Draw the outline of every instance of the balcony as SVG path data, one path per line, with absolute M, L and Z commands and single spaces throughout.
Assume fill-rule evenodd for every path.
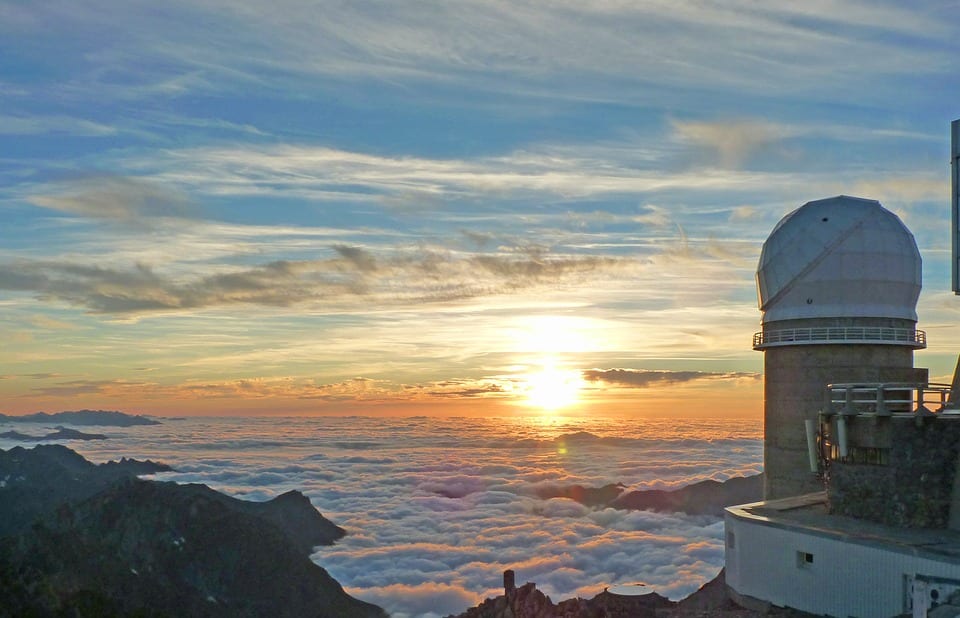
M 927 348 L 925 331 L 911 329 L 875 327 L 824 327 L 822 328 L 800 328 L 760 331 L 753 335 L 753 349 L 758 350 L 781 346 L 825 344 L 846 344 L 903 345 L 918 349 Z

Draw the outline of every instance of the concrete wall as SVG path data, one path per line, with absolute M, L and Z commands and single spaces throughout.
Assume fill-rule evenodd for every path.
M 865 344 L 842 344 L 827 344 L 774 346 L 764 350 L 764 395 L 765 439 L 764 443 L 765 499 L 772 499 L 823 490 L 822 483 L 809 471 L 804 424 L 805 419 L 815 420 L 823 404 L 825 386 L 830 383 L 857 382 L 907 382 L 926 381 L 926 370 L 913 370 L 913 348 L 905 345 Z M 897 318 L 820 318 L 769 322 L 763 326 L 765 332 L 798 328 L 872 327 L 914 329 L 916 322 Z
M 858 435 L 886 436 L 889 441 L 888 465 L 866 465 L 831 462 L 826 476 L 828 499 L 831 513 L 851 516 L 897 527 L 934 528 L 948 528 L 960 442 L 960 418 L 953 416 L 926 418 L 919 428 L 913 418 L 856 418 L 850 421 L 851 426 L 864 425 L 863 430 L 851 433 L 851 447 L 859 443 Z
M 913 370 L 913 349 L 906 346 L 852 344 L 773 346 L 764 352 L 764 412 L 765 428 L 764 445 L 765 499 L 779 498 L 822 490 L 822 486 L 817 477 L 809 472 L 804 419 L 815 419 L 823 406 L 825 386 L 830 383 L 912 381 L 919 377 L 925 381 L 925 373 Z
M 813 614 L 837 617 L 888 617 L 904 613 L 907 578 L 919 575 L 960 580 L 960 564 L 907 552 L 899 553 L 891 548 L 805 532 L 767 521 L 735 516 L 728 511 L 725 518 L 727 545 L 725 556 L 727 585 L 737 595 L 809 612 Z M 813 561 L 805 562 L 802 554 L 809 554 Z

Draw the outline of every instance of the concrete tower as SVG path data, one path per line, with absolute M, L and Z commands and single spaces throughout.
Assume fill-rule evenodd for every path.
M 772 499 L 822 490 L 822 485 L 809 468 L 804 420 L 815 419 L 823 406 L 825 386 L 830 383 L 927 382 L 926 370 L 913 368 L 913 350 L 926 347 L 924 332 L 916 330 L 916 304 L 921 286 L 921 259 L 913 236 L 898 217 L 873 200 L 842 196 L 810 202 L 782 218 L 763 245 L 757 272 L 762 331 L 754 335 L 753 348 L 764 352 L 764 438 L 765 499 Z

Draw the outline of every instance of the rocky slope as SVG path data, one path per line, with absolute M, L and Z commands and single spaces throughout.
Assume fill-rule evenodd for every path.
M 504 595 L 489 599 L 459 615 L 447 618 L 758 618 L 762 616 L 777 618 L 815 618 L 810 614 L 789 609 L 771 607 L 762 614 L 736 605 L 727 596 L 724 579 L 724 573 L 722 569 L 716 578 L 682 601 L 673 602 L 655 593 L 633 596 L 621 596 L 605 591 L 590 599 L 569 599 L 555 604 L 531 582 L 514 589 L 505 588 Z
M 124 459 L 119 462 L 111 462 L 97 466 L 70 449 L 60 445 L 42 445 L 29 449 L 17 447 L 4 451 L 0 450 L 0 537 L 24 530 L 41 515 L 51 512 L 62 503 L 85 499 L 104 489 L 118 480 L 138 475 L 170 470 L 169 466 L 153 462 Z
M 0 616 L 227 616 L 384 617 L 382 609 L 350 597 L 328 573 L 308 558 L 314 545 L 330 544 L 345 532 L 324 518 L 300 492 L 289 492 L 266 503 L 250 503 L 226 496 L 203 486 L 139 480 L 133 475 L 158 469 L 162 465 L 129 460 L 95 466 L 64 446 L 42 446 L 27 450 L 19 447 L 0 453 L 0 479 L 6 479 L 0 490 L 0 524 L 5 528 L 0 555 Z

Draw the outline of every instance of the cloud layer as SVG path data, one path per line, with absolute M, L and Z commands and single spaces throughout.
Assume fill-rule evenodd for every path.
M 95 462 L 122 456 L 148 457 L 170 463 L 178 471 L 162 477 L 183 482 L 202 482 L 240 497 L 263 500 L 293 488 L 302 489 L 321 511 L 350 532 L 345 539 L 313 556 L 354 595 L 381 604 L 398 617 L 436 617 L 458 612 L 499 590 L 503 569 L 515 568 L 519 581 L 533 581 L 555 599 L 598 593 L 606 585 L 641 581 L 674 599 L 684 596 L 715 575 L 723 561 L 722 522 L 714 518 L 650 512 L 591 509 L 566 499 L 539 499 L 539 487 L 574 484 L 593 486 L 622 481 L 629 489 L 670 488 L 709 478 L 720 479 L 759 472 L 759 425 L 754 422 L 658 420 L 637 421 L 504 419 L 431 419 L 419 417 L 388 420 L 354 417 L 317 419 L 207 419 L 169 420 L 158 426 L 108 431 L 111 439 L 76 446 Z

